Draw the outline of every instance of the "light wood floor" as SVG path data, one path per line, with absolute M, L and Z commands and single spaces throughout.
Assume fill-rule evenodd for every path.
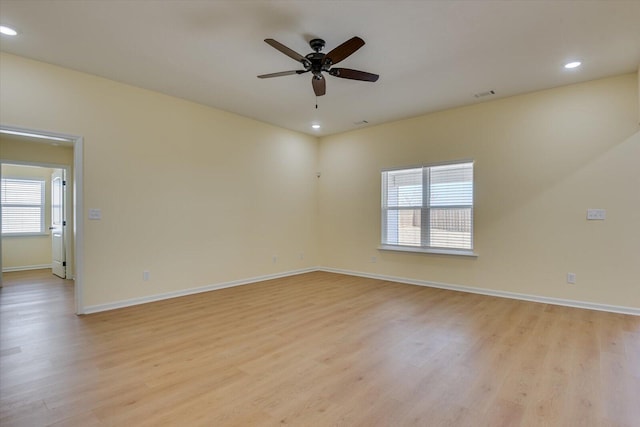
M 46 272 L 4 274 L 5 286 L 0 292 L 0 424 L 5 426 L 350 426 L 640 426 L 640 317 L 612 314 L 454 292 L 318 272 L 80 317 L 73 313 L 73 283 L 57 279 Z

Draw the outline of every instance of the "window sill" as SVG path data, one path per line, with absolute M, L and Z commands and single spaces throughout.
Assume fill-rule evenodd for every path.
M 451 249 L 441 249 L 431 248 L 415 247 L 407 246 L 385 245 L 380 245 L 377 250 L 390 251 L 403 252 L 432 254 L 461 256 L 470 257 L 478 257 L 478 254 L 471 250 Z
M 41 232 L 43 233 L 12 233 L 2 234 L 2 238 L 21 237 L 40 237 L 49 236 L 50 234 L 46 232 Z

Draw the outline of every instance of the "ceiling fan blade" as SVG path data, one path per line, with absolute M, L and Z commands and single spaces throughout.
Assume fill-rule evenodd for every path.
M 357 37 L 353 37 L 337 47 L 332 50 L 326 54 L 325 58 L 325 62 L 330 62 L 330 64 L 336 64 L 349 56 L 362 47 L 365 43 L 361 38 Z
M 318 77 L 314 75 L 312 78 L 312 85 L 316 96 L 321 96 L 325 95 L 326 91 L 326 80 L 322 77 Z
M 329 74 L 333 76 L 343 78 L 357 80 L 374 82 L 378 80 L 379 75 L 357 70 L 350 69 L 344 68 L 333 68 L 329 70 Z
M 268 78 L 284 76 L 297 74 L 301 74 L 306 72 L 308 71 L 302 70 L 290 70 L 292 71 L 287 71 L 272 73 L 260 75 L 256 76 L 259 78 Z
M 296 52 L 284 45 L 273 39 L 265 39 L 264 41 L 268 44 L 281 52 L 286 55 L 299 62 L 303 63 L 308 62 L 305 57 Z

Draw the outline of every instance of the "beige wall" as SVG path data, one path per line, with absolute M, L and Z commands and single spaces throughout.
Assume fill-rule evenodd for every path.
M 640 196 L 640 135 L 638 131 L 637 77 L 636 73 L 483 103 L 324 138 L 320 146 L 320 165 L 322 173 L 319 191 L 321 251 L 324 265 L 332 268 L 510 292 L 640 308 Z M 383 252 L 376 249 L 380 242 L 380 170 L 384 168 L 469 158 L 475 159 L 475 248 L 479 258 Z M 586 208 L 607 209 L 607 221 L 586 221 Z M 566 285 L 566 272 L 577 273 L 577 285 Z M 377 263 L 369 262 L 375 255 Z
M 484 103 L 318 139 L 175 98 L 3 53 L 0 64 L 0 123 L 84 136 L 85 307 L 316 266 L 519 293 L 639 308 L 640 247 L 639 152 L 637 78 L 636 73 Z M 476 185 L 475 241 L 478 258 L 380 252 L 380 169 L 463 158 L 475 159 Z M 605 222 L 585 221 L 586 208 L 605 208 L 608 216 Z M 103 220 L 88 221 L 87 209 L 101 208 Z M 577 285 L 566 285 L 566 272 L 577 273 Z M 151 281 L 142 282 L 142 271 L 151 271 Z
M 51 265 L 51 240 L 50 235 L 39 235 L 37 236 L 28 236 L 2 237 L 2 266 L 3 270 L 11 269 L 26 268 L 33 266 Z M 44 222 L 46 228 L 49 223 L 50 225 L 51 209 L 50 186 L 53 169 L 41 167 L 34 167 L 2 164 L 1 174 L 3 178 L 28 178 L 41 179 L 45 181 L 45 218 Z
M 93 76 L 2 53 L 0 64 L 0 120 L 2 124 L 83 136 L 84 146 L 84 306 L 97 305 L 202 286 L 307 268 L 318 264 L 316 233 L 317 139 L 193 103 Z M 102 221 L 88 221 L 88 208 L 102 209 Z M 145 283 L 142 279 L 144 269 L 151 271 L 151 280 Z
M 68 247 L 67 272 L 68 277 L 74 277 L 74 242 L 72 237 L 73 221 L 72 201 L 73 197 L 73 147 L 57 146 L 42 142 L 33 142 L 8 135 L 0 134 L 0 161 L 9 162 L 55 165 L 62 167 L 66 167 L 69 172 L 66 178 L 68 193 L 66 204 L 67 211 L 66 216 L 69 234 L 66 243 Z M 51 248 L 50 237 L 30 237 L 22 238 L 8 237 L 2 239 L 2 265 L 3 269 L 32 265 L 51 265 Z M 49 225 L 50 208 L 47 206 L 45 211 L 47 215 L 45 219 L 45 225 Z M 44 260 L 42 262 L 27 263 L 28 258 Z M 50 172 L 47 177 L 47 188 L 49 188 Z M 28 255 L 33 252 L 38 257 Z

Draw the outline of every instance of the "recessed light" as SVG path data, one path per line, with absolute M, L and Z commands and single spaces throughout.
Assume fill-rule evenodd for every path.
M 318 124 L 312 124 L 311 128 L 312 126 L 312 128 L 318 130 L 316 129 L 320 129 L 321 126 Z
M 573 61 L 575 62 L 570 62 L 564 65 L 565 68 L 570 69 L 578 67 L 582 64 L 581 63 L 580 61 Z
M 0 33 L 5 34 L 3 35 L 13 36 L 17 35 L 17 31 L 9 27 L 5 26 L 0 26 Z

